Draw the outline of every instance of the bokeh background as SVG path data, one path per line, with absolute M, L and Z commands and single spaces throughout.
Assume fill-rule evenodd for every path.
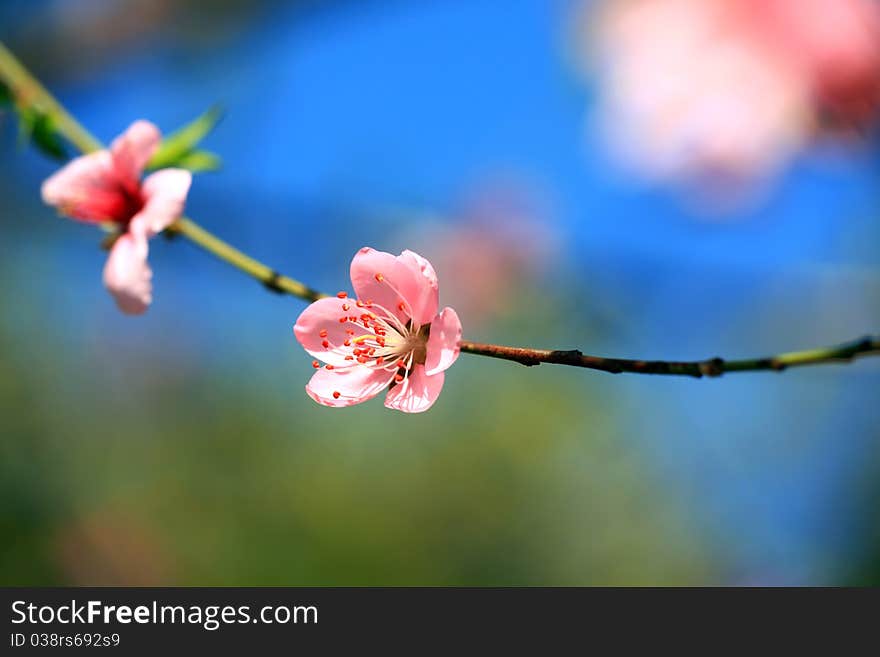
M 283 585 L 880 584 L 880 361 L 692 381 L 519 365 L 464 355 L 449 373 L 442 398 L 428 414 L 408 416 L 385 410 L 380 401 L 338 411 L 318 407 L 303 393 L 311 363 L 290 330 L 304 303 L 275 295 L 182 240 L 153 242 L 156 302 L 143 318 L 122 317 L 99 282 L 104 256 L 95 230 L 59 218 L 39 202 L 39 185 L 55 166 L 20 142 L 13 116 L 0 115 L 0 575 L 2 584 Z M 649 358 L 746 357 L 840 342 L 880 329 L 880 159 L 870 130 L 803 146 L 768 171 L 683 180 L 645 176 L 614 154 L 604 112 L 610 68 L 584 54 L 602 39 L 598 3 L 533 0 L 260 1 L 2 1 L 0 36 L 94 134 L 107 141 L 139 117 L 170 131 L 220 101 L 227 118 L 204 143 L 225 158 L 222 171 L 197 176 L 187 213 L 226 239 L 283 271 L 329 291 L 348 288 L 348 262 L 357 248 L 414 249 L 433 261 L 441 279 L 441 303 L 458 308 L 469 339 Z M 601 57 L 615 57 L 613 38 Z

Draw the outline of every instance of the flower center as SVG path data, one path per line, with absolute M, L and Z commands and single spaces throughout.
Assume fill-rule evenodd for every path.
M 123 228 L 127 227 L 133 217 L 144 208 L 145 202 L 140 188 L 131 189 L 120 181 L 113 180 L 109 182 L 100 182 L 89 189 L 88 193 L 79 198 L 66 202 L 59 207 L 62 213 L 68 216 L 84 220 L 113 223 Z
M 418 331 L 408 335 L 407 340 L 406 349 L 412 352 L 413 356 L 413 362 L 417 364 L 424 364 L 426 360 L 427 330 L 430 326 L 425 326 Z
M 329 370 L 344 370 L 357 367 L 365 367 L 394 374 L 391 385 L 405 383 L 414 366 L 425 363 L 427 342 L 430 326 L 415 325 L 410 318 L 404 323 L 397 314 L 371 300 L 349 299 L 345 292 L 340 292 L 337 296 L 340 300 L 340 310 L 339 323 L 346 325 L 345 338 L 340 345 L 330 342 L 329 331 L 324 329 L 319 332 L 324 349 L 343 358 L 348 364 L 340 366 L 329 364 L 323 366 Z M 398 310 L 407 315 L 407 304 L 401 300 Z M 316 360 L 313 365 L 320 368 L 320 363 Z
M 116 207 L 111 215 L 116 222 L 126 226 L 130 223 L 131 219 L 143 209 L 145 202 L 139 186 L 133 189 L 124 184 L 120 183 Z

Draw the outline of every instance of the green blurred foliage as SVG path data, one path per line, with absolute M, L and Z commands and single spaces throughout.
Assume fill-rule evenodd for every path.
M 0 82 L 0 109 L 10 108 L 18 118 L 20 144 L 26 144 L 31 143 L 46 156 L 57 161 L 65 161 L 68 156 L 67 150 L 61 137 L 58 133 L 54 119 L 38 107 L 26 107 L 18 103 L 12 90 L 2 82 Z
M 188 153 L 180 158 L 173 166 L 183 168 L 195 173 L 214 171 L 219 170 L 222 166 L 222 160 L 218 155 L 207 151 L 199 150 Z
M 9 88 L 4 84 L 0 81 L 0 107 L 7 107 L 11 105 L 13 97 L 11 92 Z
M 34 107 L 17 107 L 17 113 L 19 118 L 20 134 L 22 143 L 31 143 L 42 153 L 46 156 L 57 161 L 62 162 L 68 158 L 68 154 L 63 142 L 57 131 L 57 127 L 53 118 L 38 108 Z
M 206 151 L 197 149 L 198 144 L 212 131 L 223 116 L 223 110 L 218 106 L 214 106 L 192 121 L 164 138 L 156 152 L 148 163 L 148 169 L 156 169 L 168 167 L 179 167 L 188 169 L 194 172 L 217 170 L 222 164 L 221 159 L 216 154 Z
M 598 385 L 584 385 L 584 374 L 546 367 L 530 368 L 464 356 L 448 374 L 444 393 L 431 412 L 413 417 L 386 410 L 379 401 L 344 410 L 328 410 L 309 401 L 302 388 L 310 372 L 309 360 L 292 341 L 286 358 L 257 354 L 243 363 L 232 348 L 220 362 L 187 351 L 186 327 L 169 326 L 159 346 L 120 339 L 123 348 L 92 342 L 63 344 L 62 332 L 39 330 L 42 314 L 18 311 L 15 323 L 0 335 L 0 411 L 5 421 L 0 449 L 0 496 L 6 508 L 0 516 L 0 581 L 4 584 L 344 585 L 526 585 L 707 583 L 718 571 L 674 489 L 657 479 L 614 427 L 615 406 Z M 22 339 L 21 330 L 40 339 Z

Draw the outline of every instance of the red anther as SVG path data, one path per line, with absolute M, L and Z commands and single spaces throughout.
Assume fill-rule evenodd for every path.
M 365 305 L 366 307 L 370 307 L 373 305 L 373 301 L 371 299 L 367 299 L 369 300 L 366 300 Z
M 344 291 L 341 291 L 337 293 L 337 297 L 341 299 L 343 299 L 347 298 L 348 294 Z
M 325 340 L 322 341 L 322 345 L 325 349 L 329 348 L 329 341 L 325 339 Z
M 357 358 L 357 359 L 359 363 L 364 364 L 368 361 L 368 358 L 366 356 L 362 355 Z
M 385 345 L 385 338 L 380 335 L 381 336 L 377 336 L 376 341 L 379 346 L 384 347 Z
M 340 323 L 344 323 L 348 321 L 348 317 L 344 317 L 346 316 L 342 317 L 339 320 Z
M 350 316 L 347 318 L 351 321 L 356 323 L 358 321 L 358 317 L 354 316 Z
M 404 376 L 400 374 L 396 374 L 394 378 L 395 382 L 399 383 L 403 381 L 404 380 Z
M 326 338 L 328 334 L 328 331 L 325 329 L 323 329 L 319 331 L 319 336 L 323 338 Z
M 398 309 L 403 312 L 404 311 L 406 310 L 406 305 L 402 300 L 398 305 Z
M 397 361 L 396 365 L 399 369 L 400 368 L 406 369 L 406 361 L 402 358 Z
M 344 360 L 350 361 L 354 360 L 354 356 L 350 355 L 348 355 L 344 357 Z
M 375 347 L 370 347 L 368 351 L 368 354 L 371 356 L 375 353 L 376 349 Z
M 350 346 L 351 346 L 351 341 L 350 339 L 346 339 L 343 343 L 343 345 L 347 347 Z
M 378 356 L 375 361 L 377 365 L 381 365 L 384 363 L 384 359 L 382 356 Z
M 358 299 L 356 302 L 356 306 L 360 308 L 364 307 L 364 303 L 360 300 Z
M 351 329 L 347 329 L 346 332 L 348 335 L 353 336 L 355 335 L 355 331 Z
M 332 394 L 334 398 L 335 399 L 339 399 L 341 395 L 342 394 L 338 391 L 334 391 Z
M 331 364 L 327 364 L 326 366 L 325 364 L 325 369 L 329 370 L 333 370 L 334 368 L 335 367 Z
M 320 361 L 315 360 L 312 362 L 312 366 L 317 369 L 319 369 L 321 366 L 319 362 Z
M 375 276 L 375 280 L 380 283 L 383 282 L 384 278 L 383 274 L 379 273 L 376 273 Z
M 350 309 L 350 305 L 346 303 L 342 305 L 342 309 L 345 313 L 346 312 Z

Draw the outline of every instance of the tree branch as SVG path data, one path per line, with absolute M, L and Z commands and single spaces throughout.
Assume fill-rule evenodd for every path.
M 208 252 L 261 282 L 267 289 L 280 294 L 286 294 L 309 301 L 314 301 L 327 296 L 296 280 L 282 274 L 228 244 L 186 217 L 181 217 L 168 229 L 169 233 L 182 235 Z
M 34 106 L 53 118 L 57 131 L 83 154 L 104 148 L 101 142 L 79 123 L 18 60 L 0 41 L 0 81 L 5 83 L 18 103 L 24 106 Z M 281 274 L 230 245 L 203 228 L 191 219 L 182 217 L 166 230 L 170 235 L 182 235 L 208 252 L 261 282 L 272 291 L 287 294 L 310 301 L 326 296 L 296 280 Z
M 762 371 L 782 371 L 790 367 L 847 362 L 863 356 L 880 354 L 880 336 L 868 336 L 861 339 L 830 347 L 785 353 L 769 357 L 735 360 L 726 360 L 718 357 L 700 361 L 674 361 L 640 360 L 609 358 L 586 355 L 578 350 L 546 350 L 512 347 L 466 341 L 461 342 L 462 352 L 512 361 L 529 367 L 543 363 L 558 364 L 597 370 L 615 374 L 626 372 L 630 373 L 695 377 L 717 377 L 729 372 Z
M 614 373 L 630 373 L 695 377 L 717 377 L 729 372 L 760 371 L 780 371 L 792 367 L 851 361 L 859 357 L 880 354 L 880 336 L 870 336 L 836 346 L 787 353 L 756 359 L 730 360 L 716 358 L 700 361 L 656 361 L 609 358 L 586 355 L 578 350 L 545 350 L 478 343 L 464 340 L 459 344 L 464 353 L 512 361 L 528 366 L 544 363 L 572 366 Z M 37 108 L 51 117 L 58 132 L 83 153 L 103 148 L 102 144 L 69 114 L 64 108 L 27 70 L 0 41 L 0 79 L 9 89 L 19 105 Z M 169 235 L 182 235 L 206 251 L 259 281 L 271 291 L 311 301 L 327 296 L 294 279 L 283 275 L 225 242 L 186 217 L 182 217 L 166 230 Z

